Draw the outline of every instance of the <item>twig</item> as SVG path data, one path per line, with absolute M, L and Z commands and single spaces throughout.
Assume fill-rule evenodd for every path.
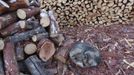
M 107 66 L 110 71 L 111 75 L 114 75 L 113 72 L 112 68 L 110 66 L 107 62 L 107 61 L 104 60 L 105 65 Z
M 123 75 L 127 75 L 124 70 L 120 67 L 119 67 L 123 74 Z

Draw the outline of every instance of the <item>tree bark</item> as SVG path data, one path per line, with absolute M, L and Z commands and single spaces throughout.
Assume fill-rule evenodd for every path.
M 17 63 L 15 55 L 14 46 L 14 44 L 10 42 L 6 42 L 5 48 L 3 52 L 4 56 L 5 72 L 5 74 L 8 75 L 19 75 L 19 72 Z
M 15 23 L 18 19 L 16 13 L 14 11 L 13 13 L 5 14 L 7 15 L 0 16 L 0 29 L 4 28 L 11 24 Z
M 32 36 L 37 34 L 40 33 L 46 32 L 46 30 L 42 27 L 38 27 L 38 28 L 28 31 L 16 34 L 7 38 L 7 40 L 10 40 L 15 43 L 23 41 L 28 39 L 32 37 Z
M 9 8 L 1 7 L 0 8 L 0 15 L 4 13 L 14 11 L 20 8 L 24 8 L 29 6 L 29 4 L 28 0 L 16 0 L 16 2 L 12 3 L 8 3 L 10 7 Z
M 34 56 L 31 56 L 25 60 L 25 63 L 27 67 L 31 74 L 32 75 L 53 75 L 53 74 L 45 70 L 44 65 L 41 63 L 43 63 L 36 55 L 32 55 Z

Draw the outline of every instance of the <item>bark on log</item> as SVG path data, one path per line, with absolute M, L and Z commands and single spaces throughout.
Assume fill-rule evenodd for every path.
M 44 65 L 41 63 L 43 63 L 36 55 L 32 55 L 34 56 L 31 56 L 25 60 L 25 63 L 27 67 L 31 74 L 32 75 L 53 75 L 53 74 L 45 70 Z
M 16 53 L 16 57 L 17 61 L 20 61 L 24 59 L 24 50 L 23 45 L 20 44 L 22 43 L 17 43 L 16 46 L 16 50 L 15 48 Z
M 24 31 L 36 28 L 39 26 L 39 23 L 34 21 L 28 21 L 22 20 L 24 21 L 18 21 L 18 22 L 11 25 L 1 30 L 0 29 L 0 34 L 4 37 L 15 34 L 15 33 L 20 32 L 23 30 Z
M 18 20 L 17 16 L 15 12 L 1 16 L 0 17 L 0 29 L 4 28 L 9 25 L 14 23 Z
M 10 42 L 6 42 L 5 48 L 3 52 L 4 56 L 5 72 L 5 75 L 19 75 L 19 72 L 17 63 L 15 55 L 14 46 L 14 44 Z
M 16 2 L 12 3 L 8 3 L 10 7 L 9 8 L 1 7 L 0 8 L 0 15 L 4 13 L 14 11 L 20 8 L 28 7 L 30 5 L 28 1 L 29 0 L 17 0 Z
M 47 33 L 42 33 L 35 35 L 32 37 L 32 41 L 35 42 L 40 41 L 42 39 L 48 38 L 48 33 L 46 32 Z
M 43 39 L 39 42 L 38 47 L 39 55 L 40 59 L 41 59 L 46 62 L 47 61 L 53 56 L 56 50 L 53 42 L 52 42 L 48 39 Z
M 53 11 L 49 11 L 48 13 L 50 17 L 51 22 L 50 20 L 51 24 L 50 25 L 50 37 L 57 37 L 59 32 L 59 27 L 57 21 L 56 23 L 56 18 L 54 16 Z
M 9 37 L 9 38 L 6 39 L 9 40 L 10 40 L 15 43 L 26 40 L 32 37 L 32 36 L 37 34 L 40 33 L 46 32 L 46 30 L 42 27 L 38 27 L 38 28 L 28 31 L 17 34 L 14 35 Z
M 40 12 L 40 8 L 36 7 L 30 7 L 32 8 L 28 8 L 18 9 L 17 11 L 17 15 L 20 19 L 24 19 L 29 18 L 36 15 Z

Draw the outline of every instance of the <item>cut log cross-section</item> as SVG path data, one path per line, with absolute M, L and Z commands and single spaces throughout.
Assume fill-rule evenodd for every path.
M 43 39 L 39 42 L 38 46 L 39 56 L 42 60 L 46 62 L 47 61 L 53 56 L 56 50 L 53 42 L 52 42 L 48 39 Z

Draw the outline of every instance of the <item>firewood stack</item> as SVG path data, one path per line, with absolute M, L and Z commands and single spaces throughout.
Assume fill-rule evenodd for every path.
M 57 47 L 61 46 L 64 40 L 64 36 L 63 35 L 60 31 L 58 24 L 56 21 L 56 19 L 52 11 L 51 10 L 47 11 L 43 9 L 40 9 L 40 2 L 37 0 L 8 0 L 4 1 L 0 0 L 0 56 L 1 54 L 0 59 L 0 69 L 1 67 L 0 75 L 23 75 L 22 72 L 27 74 L 30 75 L 53 75 L 53 72 L 50 72 L 45 68 L 44 63 L 46 64 L 50 59 L 52 59 L 56 51 Z M 20 64 L 21 62 L 21 66 Z
M 127 23 L 134 20 L 133 15 L 134 17 L 134 0 L 42 0 L 42 2 L 41 7 L 47 10 L 54 10 L 56 12 L 57 20 L 59 24 L 60 25 L 64 27 L 65 26 L 69 26 L 79 25 L 77 24 L 83 25 L 96 26 L 101 25 L 105 26 L 110 25 L 116 23 L 123 23 L 121 24 Z

